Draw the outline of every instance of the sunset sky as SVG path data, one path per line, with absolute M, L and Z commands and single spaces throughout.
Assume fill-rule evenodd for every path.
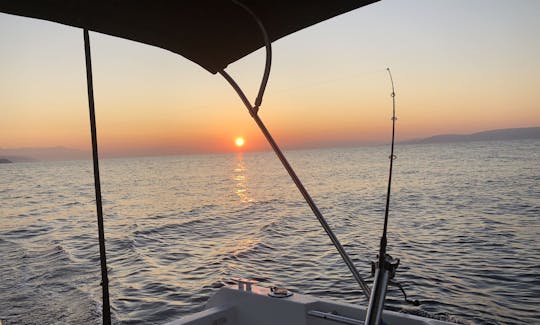
M 391 90 L 386 67 L 392 68 L 397 93 L 398 141 L 444 133 L 468 133 L 499 128 L 540 126 L 539 88 L 540 84 L 540 0 L 505 1 L 493 0 L 411 1 L 385 0 L 319 24 L 273 43 L 273 67 L 260 115 L 278 142 L 287 148 L 388 143 L 391 127 Z M 185 58 L 161 49 L 91 32 L 96 108 L 100 149 L 106 156 L 172 154 L 190 152 L 224 152 L 237 150 L 234 141 L 239 135 L 245 139 L 244 150 L 263 150 L 268 148 L 240 100 L 223 78 L 211 74 Z M 41 147 L 62 146 L 89 151 L 90 142 L 82 30 L 54 23 L 0 14 L 0 148 Z M 264 53 L 260 50 L 229 66 L 227 70 L 245 90 L 251 100 L 255 97 L 264 63 Z

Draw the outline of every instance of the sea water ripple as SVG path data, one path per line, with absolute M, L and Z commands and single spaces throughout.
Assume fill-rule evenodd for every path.
M 359 288 L 285 172 L 270 152 L 102 160 L 102 182 L 113 322 L 125 324 L 161 324 L 201 309 L 205 302 L 216 290 L 235 277 L 252 277 L 266 285 L 277 284 L 286 286 L 294 291 L 357 304 L 367 304 Z M 417 307 L 407 304 L 397 288 L 390 287 L 387 305 L 389 309 L 466 324 L 540 324 L 540 186 L 540 142 L 536 140 L 520 141 L 398 146 L 392 195 L 389 232 L 389 252 L 402 260 L 395 280 L 401 283 L 411 298 L 423 302 Z M 100 324 L 101 301 L 99 261 L 91 163 L 86 161 L 1 164 L 0 267 L 0 318 L 19 324 L 55 323 L 78 324 Z M 293 151 L 286 152 L 292 164 L 353 259 L 363 278 L 370 278 L 370 260 L 375 259 L 382 223 L 387 175 L 387 146 Z

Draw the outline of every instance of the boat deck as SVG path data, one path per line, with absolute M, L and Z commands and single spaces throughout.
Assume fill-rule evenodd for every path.
M 221 288 L 208 302 L 204 311 L 188 316 L 169 323 L 168 325 L 248 325 L 273 325 L 277 324 L 286 325 L 313 325 L 364 324 L 366 310 L 355 305 L 344 303 L 338 303 L 324 300 L 311 296 L 294 293 L 292 296 L 279 298 L 270 296 L 271 292 L 269 288 L 248 284 L 240 284 L 236 286 L 228 286 Z M 384 311 L 383 317 L 386 324 L 390 325 L 394 324 L 407 325 L 419 324 L 432 325 L 441 325 L 450 323 L 437 320 L 411 315 L 388 311 Z

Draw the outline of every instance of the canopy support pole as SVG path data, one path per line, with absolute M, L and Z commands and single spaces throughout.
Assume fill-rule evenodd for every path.
M 369 288 L 359 273 L 354 264 L 341 244 L 315 203 L 281 150 L 266 127 L 245 96 L 240 88 L 232 78 L 224 71 L 218 72 L 226 79 L 237 92 L 248 109 L 251 115 L 283 165 L 307 203 L 339 253 L 345 263 L 360 286 L 367 300 L 369 300 L 371 292 Z
M 230 75 L 223 70 L 218 71 L 229 83 L 237 93 L 244 104 L 283 165 L 287 171 L 300 192 L 334 245 L 355 279 L 361 287 L 363 293 L 369 302 L 371 291 L 359 273 L 351 259 L 343 247 L 306 189 L 268 130 L 260 118 L 258 114 L 262 99 L 268 80 L 271 66 L 272 52 L 270 39 L 262 21 L 249 7 L 237 0 L 232 1 L 249 13 L 256 22 L 263 36 L 266 52 L 266 60 L 265 67 L 258 94 L 254 105 L 252 105 L 240 87 Z
M 104 229 L 101 192 L 99 168 L 97 137 L 95 111 L 94 103 L 93 84 L 91 59 L 89 33 L 87 29 L 84 29 L 84 41 L 86 65 L 87 86 L 89 107 L 92 147 L 93 165 L 96 203 L 98 227 L 100 259 L 101 265 L 102 306 L 103 324 L 106 325 L 111 325 L 108 278 L 107 271 L 106 253 Z

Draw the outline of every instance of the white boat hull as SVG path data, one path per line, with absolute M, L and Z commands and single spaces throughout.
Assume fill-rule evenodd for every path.
M 213 296 L 209 300 L 204 310 L 169 323 L 168 325 L 274 325 L 317 325 L 362 324 L 365 318 L 366 310 L 355 305 L 344 303 L 338 303 L 317 298 L 309 295 L 295 294 L 289 297 L 277 298 L 269 296 L 271 292 L 269 288 L 252 285 L 251 288 L 242 288 L 235 286 L 227 286 L 222 288 Z M 441 325 L 449 323 L 438 320 L 384 310 L 383 318 L 384 322 L 389 325 L 399 324 L 404 325 L 422 324 L 429 325 Z

